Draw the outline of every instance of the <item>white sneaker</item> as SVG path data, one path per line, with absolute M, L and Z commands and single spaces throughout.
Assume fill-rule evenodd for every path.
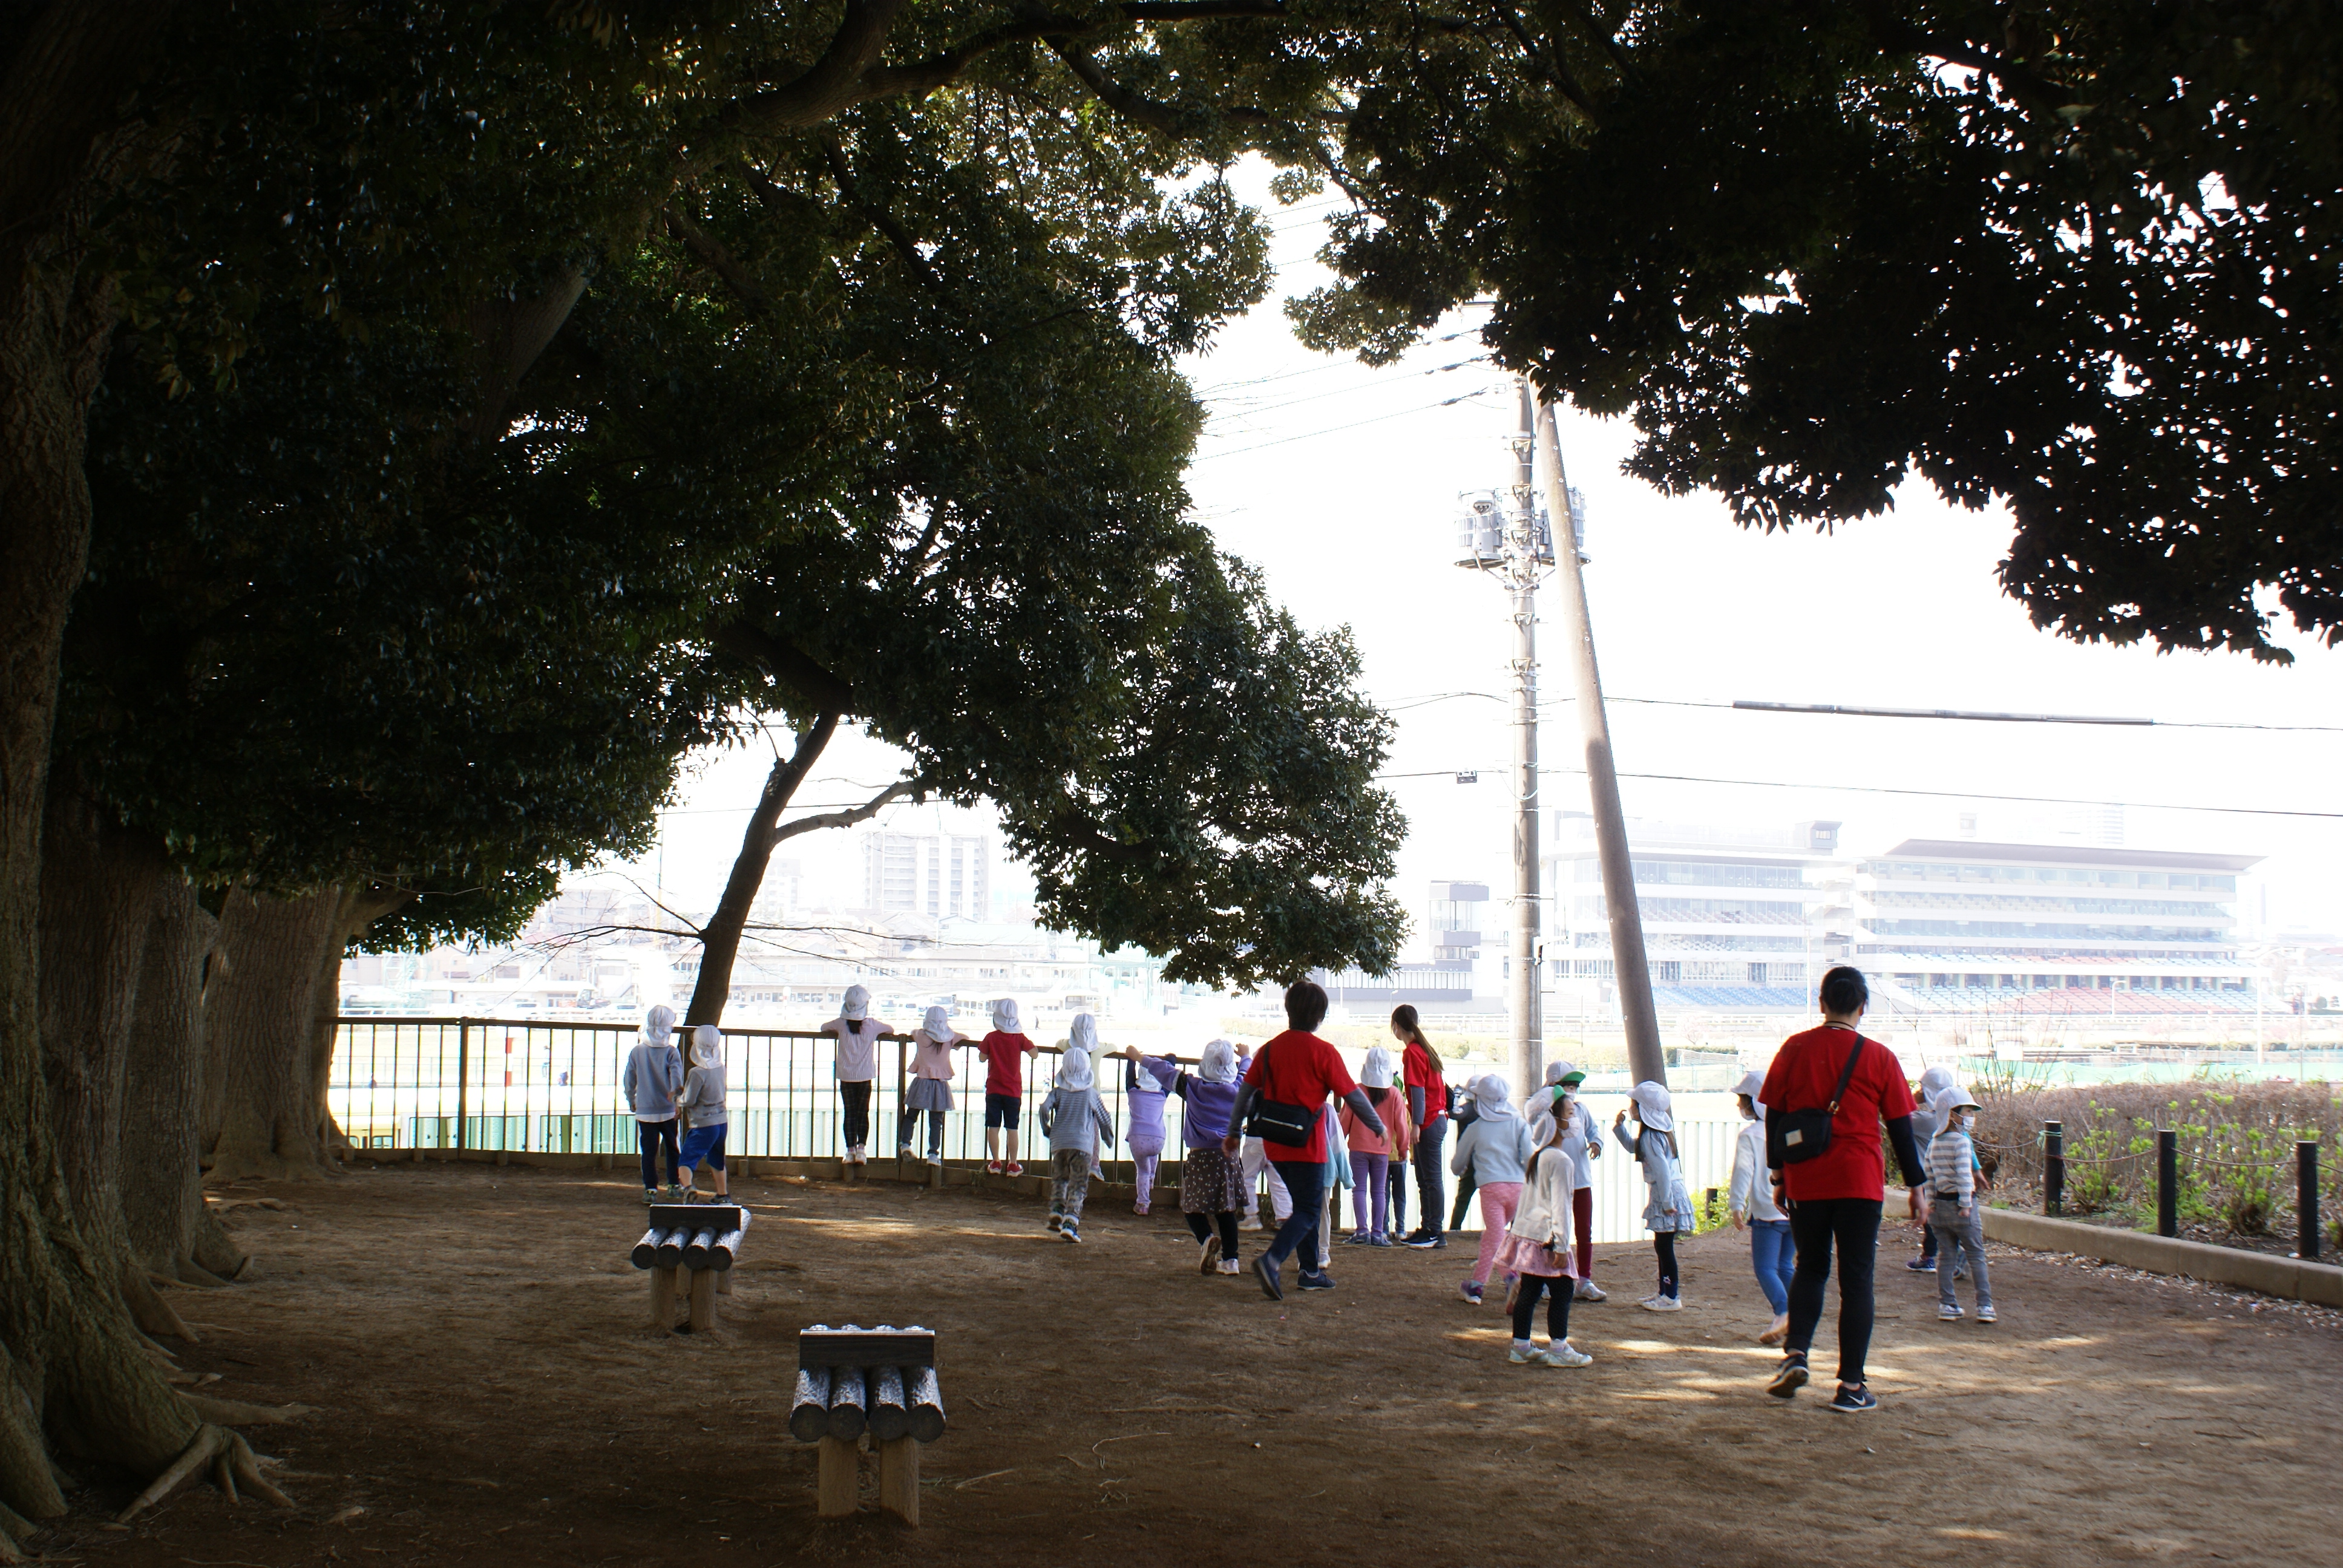
M 1591 1364 L 1593 1360 L 1591 1356 L 1578 1351 L 1566 1341 L 1556 1344 L 1550 1344 L 1542 1353 L 1548 1365 L 1562 1368 L 1579 1368 Z
M 1961 1320 L 1964 1315 L 1963 1310 L 1956 1304 L 1948 1303 L 1940 1305 L 1938 1316 L 1940 1322 L 1954 1322 Z
M 1641 1302 L 1639 1305 L 1646 1311 L 1666 1312 L 1681 1311 L 1684 1306 L 1680 1299 L 1656 1294 Z
M 1223 1275 L 1236 1275 L 1242 1272 L 1242 1267 L 1239 1261 L 1233 1259 L 1223 1259 L 1217 1264 L 1217 1271 Z
M 1593 1302 L 1602 1302 L 1608 1299 L 1606 1293 L 1589 1280 L 1582 1280 L 1577 1282 L 1574 1294 L 1576 1301 Z
M 1978 1322 L 1990 1324 L 1997 1322 L 1997 1313 L 1993 1306 L 1987 1305 L 1977 1308 L 1975 1318 Z

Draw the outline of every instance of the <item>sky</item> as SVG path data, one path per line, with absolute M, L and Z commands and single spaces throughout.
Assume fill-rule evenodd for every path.
M 2343 726 L 2343 656 L 2281 628 L 2292 666 L 2260 665 L 2243 656 L 2081 646 L 2035 628 L 1993 575 L 2012 531 L 2006 513 L 1954 509 L 1917 480 L 1899 490 L 1893 511 L 1823 534 L 1757 535 L 1736 528 L 1715 496 L 1666 497 L 1621 472 L 1633 429 L 1564 409 L 1560 424 L 1565 466 L 1588 503 L 1587 588 L 1625 809 L 1631 817 L 1775 828 L 1816 817 L 1843 821 L 1842 846 L 1865 853 L 1911 837 L 1956 838 L 1962 813 L 1976 815 L 1978 839 L 2058 842 L 2079 811 L 2009 796 L 2122 803 L 2127 846 L 2263 856 L 2240 913 L 2283 927 L 2343 931 L 2343 800 L 2328 784 L 2343 771 L 2343 729 L 2186 729 L 2177 725 Z M 1507 702 L 1511 633 L 1499 585 L 1452 564 L 1459 492 L 1509 484 L 1514 400 L 1507 379 L 1484 361 L 1469 309 L 1398 364 L 1375 370 L 1302 348 L 1272 299 L 1231 327 L 1188 368 L 1212 417 L 1188 480 L 1195 508 L 1227 550 L 1262 566 L 1271 588 L 1306 627 L 1350 627 L 1362 654 L 1363 689 L 1398 721 L 1388 772 L 1387 781 L 1411 822 L 1393 890 L 1422 923 L 1431 879 L 1486 879 L 1499 899 L 1510 890 Z M 720 887 L 771 754 L 736 750 L 697 761 L 662 829 L 662 850 L 625 871 L 704 909 Z M 1734 712 L 1735 699 L 2149 718 L 2155 728 L 1936 721 Z M 842 733 L 803 793 L 807 806 L 848 804 L 884 785 L 899 764 L 890 749 Z M 1326 200 L 1272 214 L 1281 298 L 1318 286 Z M 781 851 L 803 860 L 810 896 L 850 901 L 861 880 L 853 830 L 807 835 Z M 1541 749 L 1547 769 L 1574 768 L 1580 753 L 1568 665 L 1545 663 Z M 1539 593 L 1541 651 L 1561 651 L 1560 596 L 1550 585 Z M 1584 777 L 1558 772 L 1544 781 L 1549 806 L 1584 809 Z M 940 809 L 902 806 L 882 821 L 932 831 Z M 1634 776 L 1663 774 L 1792 786 L 1677 782 Z M 2249 815 L 2242 807 L 2338 816 Z M 1429 956 L 1419 930 L 1407 956 Z

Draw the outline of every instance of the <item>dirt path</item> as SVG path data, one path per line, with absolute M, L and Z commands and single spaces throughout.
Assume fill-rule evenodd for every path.
M 2145 1560 L 2333 1563 L 2343 1526 L 2332 1467 L 2343 1438 L 2343 1332 L 2331 1313 L 2251 1307 L 2201 1289 L 1996 1251 L 1999 1327 L 1937 1323 L 1931 1281 L 1905 1272 L 1900 1234 L 1886 1252 L 1873 1378 L 1886 1409 L 1855 1419 L 1762 1395 L 1764 1306 L 1729 1231 L 1687 1248 L 1686 1312 L 1664 1318 L 1633 1307 L 1650 1277 L 1642 1248 L 1602 1248 L 1612 1303 L 1578 1309 L 1573 1337 L 1597 1362 L 1581 1372 L 1510 1368 L 1501 1315 L 1455 1298 L 1470 1254 L 1339 1250 L 1337 1292 L 1269 1304 L 1249 1280 L 1202 1278 L 1178 1216 L 1092 1211 L 1080 1248 L 1049 1239 L 1031 1201 L 899 1187 L 742 1182 L 759 1213 L 726 1327 L 695 1340 L 646 1327 L 647 1284 L 622 1256 L 642 1222 L 629 1185 L 560 1172 L 391 1166 L 327 1183 L 263 1188 L 292 1207 L 234 1216 L 267 1274 L 255 1284 L 177 1299 L 207 1337 L 181 1358 L 227 1397 L 319 1406 L 297 1425 L 252 1431 L 256 1447 L 283 1456 L 299 1507 L 288 1513 L 193 1488 L 126 1530 L 103 1524 L 127 1489 L 93 1483 L 43 1544 L 50 1558 L 99 1564 L 462 1564 L 839 1562 L 972 1564 L 1239 1562 L 1264 1543 L 1282 1561 L 1335 1563 L 2088 1563 Z M 825 1527 L 813 1519 L 811 1457 L 783 1429 L 799 1326 L 918 1321 L 939 1330 L 950 1433 L 926 1452 L 925 1529 L 911 1534 L 874 1514 Z

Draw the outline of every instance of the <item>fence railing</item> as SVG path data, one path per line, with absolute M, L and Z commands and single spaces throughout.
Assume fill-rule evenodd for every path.
M 639 1031 L 624 1023 L 558 1023 L 487 1018 L 352 1017 L 340 1019 L 327 1102 L 350 1143 L 361 1150 L 389 1151 L 442 1149 L 608 1154 L 623 1162 L 637 1155 L 635 1122 L 619 1087 L 622 1066 Z M 807 1030 L 726 1029 L 728 1153 L 753 1159 L 840 1158 L 844 1152 L 834 1038 Z M 1594 1165 L 1597 1241 L 1639 1241 L 1646 1191 L 1633 1161 L 1614 1143 Z M 972 1044 L 957 1050 L 942 1151 L 949 1161 L 984 1161 L 984 1060 Z M 881 1035 L 870 1110 L 872 1157 L 889 1159 L 897 1148 L 912 1052 L 909 1035 Z M 1679 1122 L 1678 1137 L 1687 1185 L 1698 1205 L 1705 1189 L 1728 1186 L 1738 1125 L 1720 1122 Z M 1054 1081 L 1060 1050 L 1047 1046 L 1021 1073 L 1019 1151 L 1031 1171 L 1046 1171 L 1047 1152 L 1034 1114 Z M 1104 1171 L 1111 1181 L 1132 1181 L 1125 1063 L 1104 1056 L 1096 1063 L 1096 1081 L 1117 1132 Z M 1167 1105 L 1163 1181 L 1172 1181 L 1181 1153 L 1180 1101 Z M 905 1141 L 923 1156 L 929 1145 L 924 1121 Z M 1344 1191 L 1338 1230 L 1347 1234 L 1354 1211 Z M 1464 1229 L 1480 1226 L 1477 1201 L 1467 1209 Z M 1411 1180 L 1409 1221 L 1421 1221 Z

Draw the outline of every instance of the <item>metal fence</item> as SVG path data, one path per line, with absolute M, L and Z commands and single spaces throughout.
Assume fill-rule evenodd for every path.
M 631 1024 L 362 1016 L 340 1019 L 327 1101 L 346 1136 L 358 1149 L 394 1151 L 442 1149 L 608 1154 L 626 1161 L 637 1155 L 636 1126 L 619 1089 L 620 1070 L 639 1031 Z M 844 1152 L 833 1037 L 804 1030 L 725 1030 L 729 1154 L 750 1158 L 840 1158 Z M 904 1138 L 900 1117 L 912 1056 L 909 1035 L 881 1035 L 871 1106 L 870 1149 L 883 1160 L 903 1141 L 923 1153 L 929 1145 L 924 1123 Z M 1640 1240 L 1645 1190 L 1633 1161 L 1614 1143 L 1594 1166 L 1597 1241 Z M 984 1161 L 984 1060 L 971 1044 L 955 1052 L 954 1108 L 944 1115 L 944 1157 L 950 1161 Z M 1697 1206 L 1709 1187 L 1724 1190 L 1730 1179 L 1736 1124 L 1679 1121 L 1678 1132 L 1686 1181 Z M 1036 1171 L 1046 1169 L 1046 1147 L 1035 1121 L 1035 1110 L 1054 1081 L 1059 1050 L 1046 1047 L 1024 1070 L 1020 1119 L 1020 1153 Z M 1117 1133 L 1104 1172 L 1111 1181 L 1132 1181 L 1124 1064 L 1108 1056 L 1096 1063 L 1096 1081 Z M 1181 1148 L 1177 1101 L 1167 1107 L 1166 1181 L 1173 1179 Z M 1351 1193 L 1342 1191 L 1342 1231 L 1351 1228 Z M 1464 1229 L 1480 1226 L 1477 1202 L 1468 1208 Z

